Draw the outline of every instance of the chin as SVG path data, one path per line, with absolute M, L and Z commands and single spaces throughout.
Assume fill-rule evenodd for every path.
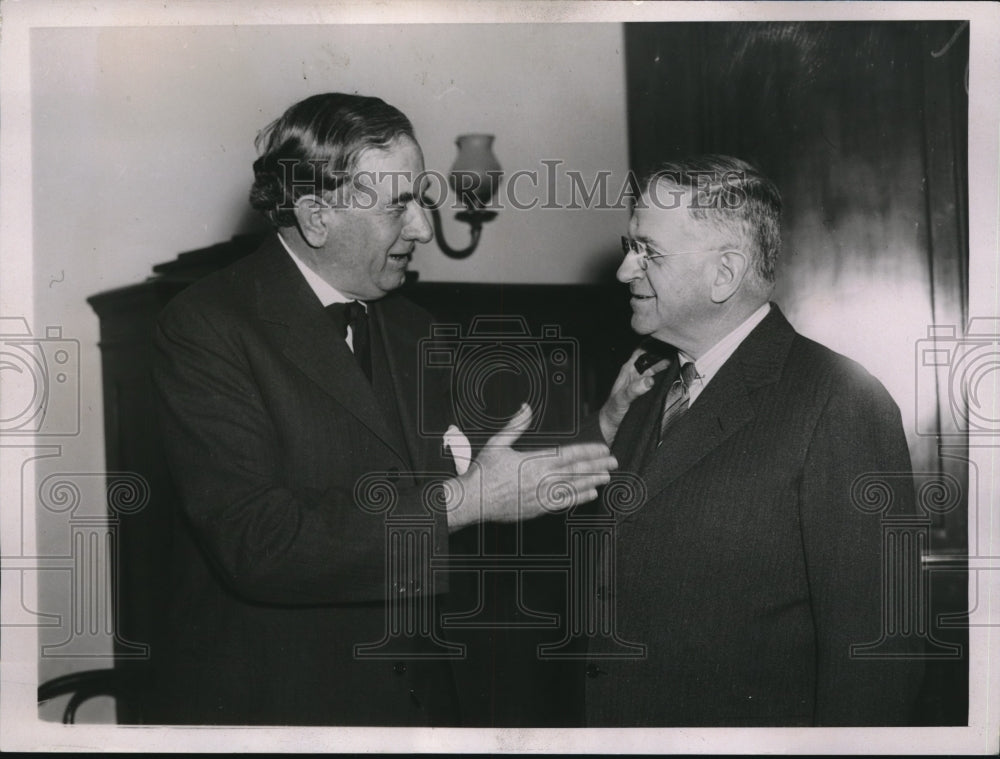
M 631 330 L 640 335 L 649 335 L 653 330 L 648 324 L 644 323 L 644 320 L 634 313 L 630 321 Z
M 391 277 L 379 283 L 383 295 L 401 287 L 406 281 L 405 271 L 399 273 L 399 275 Z

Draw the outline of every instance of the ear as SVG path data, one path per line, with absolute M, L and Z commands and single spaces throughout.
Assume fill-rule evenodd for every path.
M 294 210 L 299 230 L 304 240 L 313 248 L 318 248 L 324 245 L 329 235 L 328 220 L 327 215 L 323 212 L 329 207 L 317 195 L 305 195 L 296 200 Z
M 714 303 L 723 303 L 734 295 L 739 289 L 748 272 L 750 263 L 749 258 L 744 252 L 737 250 L 727 250 L 718 258 L 715 276 L 712 286 L 711 296 Z

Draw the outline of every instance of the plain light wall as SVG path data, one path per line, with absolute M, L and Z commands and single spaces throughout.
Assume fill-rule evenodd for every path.
M 84 300 L 93 294 L 144 280 L 154 264 L 171 260 L 179 253 L 223 241 L 242 231 L 265 228 L 247 205 L 256 132 L 294 102 L 320 91 L 371 93 L 398 107 L 412 119 L 429 168 L 445 173 L 455 159 L 455 136 L 476 131 L 496 134 L 494 151 L 508 177 L 518 169 L 539 172 L 538 200 L 553 198 L 562 206 L 573 200 L 567 170 L 579 171 L 588 187 L 605 170 L 612 201 L 624 181 L 627 162 L 623 36 L 621 24 L 476 25 L 76 28 L 33 30 L 31 40 L 35 333 L 60 325 L 65 338 L 79 341 L 80 433 L 53 439 L 62 452 L 39 467 L 38 482 L 50 472 L 76 473 L 84 510 L 99 514 L 104 507 L 101 473 L 105 471 L 98 320 Z M 433 242 L 418 248 L 412 266 L 424 281 L 575 283 L 603 278 L 620 255 L 617 239 L 627 226 L 628 211 L 579 208 L 519 210 L 508 205 L 485 228 L 479 250 L 465 261 L 446 258 Z M 69 572 L 41 573 L 39 612 L 62 615 L 62 625 L 39 631 L 42 645 L 62 642 L 73 617 Z M 94 658 L 42 659 L 40 681 L 74 670 L 110 666 L 111 639 L 99 629 L 86 635 L 81 649 Z M 43 557 L 69 554 L 69 514 L 38 507 L 38 551 Z M 445 236 L 452 247 L 464 247 L 469 232 L 445 210 Z M 81 710 L 82 720 L 113 721 L 109 703 L 96 703 Z M 559 161 L 555 189 L 549 185 L 543 161 Z M 53 420 L 69 430 L 72 420 Z

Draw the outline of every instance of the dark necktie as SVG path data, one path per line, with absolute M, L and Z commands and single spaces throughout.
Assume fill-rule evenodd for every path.
M 699 376 L 693 362 L 688 362 L 682 365 L 679 377 L 673 382 L 666 395 L 661 419 L 658 445 L 662 442 L 668 430 L 687 409 L 689 405 L 689 385 Z
M 370 336 L 367 312 L 364 306 L 358 301 L 351 301 L 346 303 L 335 303 L 326 307 L 326 311 L 337 327 L 340 337 L 346 340 L 348 326 L 352 331 L 353 352 L 356 360 L 370 382 L 372 378 Z

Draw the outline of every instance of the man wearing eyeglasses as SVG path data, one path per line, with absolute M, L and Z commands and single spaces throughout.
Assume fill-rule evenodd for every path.
M 883 565 L 887 561 L 879 516 L 864 512 L 852 500 L 852 483 L 866 473 L 909 473 L 911 465 L 898 409 L 881 384 L 856 363 L 796 333 L 771 298 L 780 243 L 781 196 L 773 183 L 745 161 L 722 156 L 704 156 L 665 165 L 646 179 L 623 242 L 624 258 L 616 275 L 631 291 L 632 329 L 669 345 L 677 355 L 651 391 L 631 404 L 612 447 L 622 471 L 639 474 L 645 486 L 645 503 L 618 521 L 613 561 L 618 576 L 605 573 L 598 594 L 616 614 L 618 640 L 630 645 L 631 659 L 604 657 L 606 640 L 592 643 L 585 681 L 589 726 L 746 726 L 897 725 L 910 723 L 922 672 L 914 637 L 884 630 Z M 894 498 L 894 516 L 913 512 L 912 482 L 897 476 L 886 480 Z M 863 656 L 862 645 L 877 642 L 888 634 L 876 658 Z

